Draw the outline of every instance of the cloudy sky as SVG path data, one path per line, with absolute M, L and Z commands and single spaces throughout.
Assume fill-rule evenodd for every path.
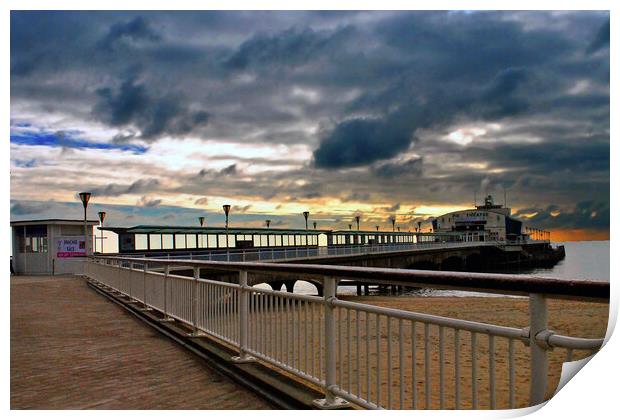
M 505 190 L 514 213 L 529 225 L 557 231 L 556 239 L 606 238 L 609 234 L 609 115 L 609 13 L 597 12 L 165 12 L 11 12 L 11 218 L 82 217 L 75 193 L 92 190 L 92 213 L 106 209 L 108 225 L 163 224 L 196 225 L 198 215 L 207 215 L 207 225 L 222 225 L 222 204 L 233 204 L 232 225 L 259 226 L 268 217 L 274 226 L 302 227 L 304 209 L 323 228 L 345 228 L 357 212 L 362 215 L 362 227 L 386 226 L 392 214 L 402 228 L 445 212 L 470 207 L 489 192 L 503 203 Z

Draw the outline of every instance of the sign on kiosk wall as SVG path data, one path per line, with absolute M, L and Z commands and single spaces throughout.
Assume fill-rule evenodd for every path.
M 85 243 L 84 237 L 61 238 L 57 240 L 57 258 L 64 258 L 81 257 L 86 256 Z

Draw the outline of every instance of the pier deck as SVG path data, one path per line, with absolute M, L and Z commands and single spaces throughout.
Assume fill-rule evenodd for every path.
M 11 374 L 10 397 L 11 409 L 271 409 L 270 405 L 254 394 L 211 368 L 197 357 L 156 332 L 118 306 L 102 298 L 79 277 L 24 277 L 11 277 Z

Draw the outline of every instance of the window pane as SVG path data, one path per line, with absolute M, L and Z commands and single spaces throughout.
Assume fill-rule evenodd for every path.
M 190 249 L 197 248 L 196 241 L 196 239 L 197 235 L 193 234 L 189 234 L 187 235 L 186 236 L 186 247 Z
M 135 237 L 135 249 L 138 250 L 146 250 L 147 248 L 147 235 L 145 234 L 136 234 Z
M 181 234 L 176 234 L 175 237 L 175 242 L 174 244 L 176 249 L 184 249 L 186 248 L 185 239 L 185 235 Z
M 173 235 L 171 234 L 166 234 L 162 235 L 162 249 L 173 249 Z
M 156 234 L 151 234 L 149 235 L 150 245 L 150 249 L 153 250 L 157 250 L 162 249 L 161 236 L 162 235 Z

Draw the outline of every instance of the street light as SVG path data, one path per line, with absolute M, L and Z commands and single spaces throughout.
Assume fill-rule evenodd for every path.
M 101 210 L 98 214 L 101 226 L 102 229 L 103 228 L 104 220 L 106 216 L 106 212 L 102 211 Z M 100 251 L 103 255 L 104 239 L 103 234 L 103 230 L 101 229 L 101 249 Z
M 314 230 L 318 229 L 317 228 L 317 222 L 315 221 L 314 220 L 313 225 Z
M 228 234 L 229 220 L 229 214 L 231 207 L 229 204 L 226 204 L 222 206 L 225 213 L 225 219 L 226 239 L 226 247 L 227 261 L 229 261 L 229 238 Z
M 356 215 L 355 218 L 357 226 L 357 231 L 361 230 L 360 229 L 360 216 L 358 215 Z
M 379 225 L 376 225 L 376 230 L 379 231 Z
M 267 228 L 271 227 L 270 226 L 271 220 L 268 219 L 266 220 L 265 221 Z
M 306 243 L 307 255 L 309 255 L 308 232 L 308 222 L 309 212 L 304 210 L 303 215 L 305 219 L 306 235 Z
M 393 226 L 393 233 L 395 230 L 395 221 L 396 221 L 395 217 L 391 217 L 390 219 Z
M 87 224 L 87 208 L 89 200 L 90 200 L 91 194 L 90 192 L 80 192 L 79 195 L 81 201 L 83 205 L 84 211 L 84 224 L 85 246 L 85 253 L 88 257 L 88 245 Z
M 198 248 L 202 248 L 203 243 L 202 242 L 202 235 L 203 235 L 202 233 L 198 235 Z M 199 221 L 200 227 L 202 227 L 204 226 L 205 218 L 204 216 L 200 216 L 198 219 Z
M 347 225 L 349 226 L 349 230 L 352 230 L 352 224 Z

